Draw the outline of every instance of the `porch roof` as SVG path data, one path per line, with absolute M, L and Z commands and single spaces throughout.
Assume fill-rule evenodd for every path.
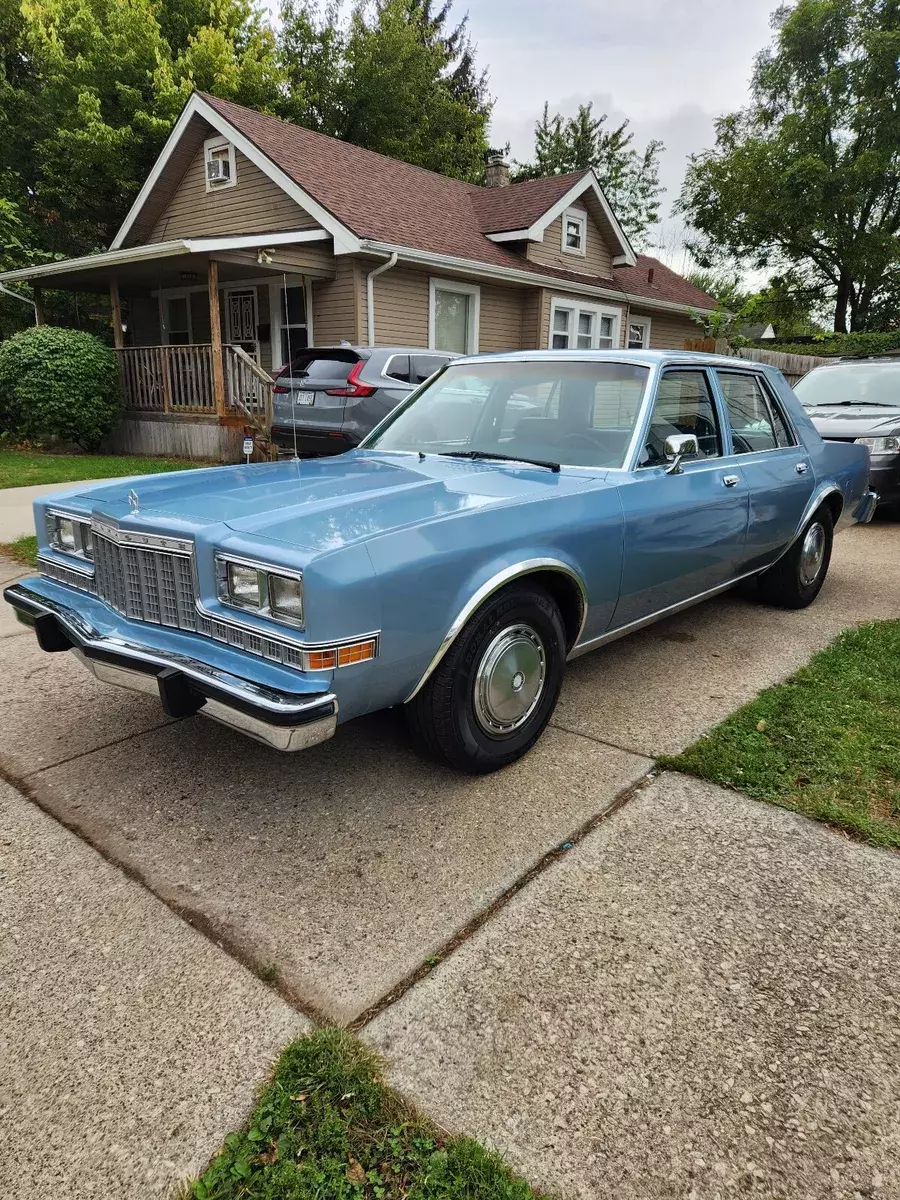
M 322 240 L 331 237 L 323 228 L 298 231 L 180 239 L 112 250 L 0 273 L 1 283 L 25 282 L 39 287 L 92 292 L 105 292 L 113 280 L 117 281 L 123 294 L 144 292 L 185 282 L 184 274 L 205 278 L 206 264 L 210 257 L 220 258 L 220 279 L 236 279 L 273 272 L 281 273 L 282 267 L 273 262 L 259 263 L 253 252 L 261 248 L 276 248 L 280 244 L 292 244 Z M 305 273 L 305 268 L 290 266 L 288 271 Z

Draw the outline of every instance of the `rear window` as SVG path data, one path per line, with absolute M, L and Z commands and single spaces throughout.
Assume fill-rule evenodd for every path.
M 290 378 L 298 380 L 309 380 L 346 381 L 348 375 L 353 366 L 360 361 L 360 356 L 352 350 L 339 349 L 325 353 L 319 352 L 297 356 L 283 374 L 281 379 Z
M 436 355 L 411 355 L 410 359 L 411 369 L 411 382 L 417 384 L 423 382 L 450 361 L 447 357 Z

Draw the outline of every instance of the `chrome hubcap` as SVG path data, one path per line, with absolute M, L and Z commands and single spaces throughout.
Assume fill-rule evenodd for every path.
M 805 534 L 801 550 L 799 571 L 801 583 L 805 586 L 809 586 L 815 582 L 821 570 L 824 558 L 826 541 L 824 527 L 816 521 L 810 527 Z
M 540 701 L 546 679 L 546 656 L 544 646 L 539 636 L 529 625 L 517 624 L 502 631 L 491 641 L 480 662 L 475 676 L 474 709 L 479 724 L 488 734 L 501 735 L 515 731 L 527 721 Z

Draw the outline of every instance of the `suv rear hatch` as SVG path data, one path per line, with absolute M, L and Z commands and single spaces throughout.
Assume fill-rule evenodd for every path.
M 342 430 L 346 405 L 357 393 L 370 394 L 356 379 L 365 361 L 362 355 L 350 347 L 311 349 L 300 354 L 277 376 L 273 398 L 273 436 L 280 445 L 290 447 L 296 430 L 299 450 L 306 452 L 335 452 L 345 448 Z

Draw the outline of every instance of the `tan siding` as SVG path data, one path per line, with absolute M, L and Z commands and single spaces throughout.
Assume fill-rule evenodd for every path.
M 260 231 L 314 228 L 317 222 L 245 157 L 236 150 L 236 183 L 233 187 L 211 192 L 205 190 L 205 165 L 204 148 L 200 145 L 171 200 L 156 223 L 148 242 L 162 241 L 180 237 L 227 234 L 248 234 Z
M 540 335 L 541 305 L 542 294 L 540 289 L 530 289 L 523 295 L 522 310 L 521 339 L 522 349 L 531 350 L 540 348 L 539 335 Z
M 343 339 L 357 343 L 366 336 L 359 322 L 360 311 L 357 293 L 359 285 L 359 269 L 356 263 L 344 256 L 335 260 L 336 275 L 333 281 L 313 280 L 313 315 L 315 343 L 320 346 L 337 343 Z
M 284 246 L 280 245 L 273 248 L 275 257 L 279 263 L 284 263 L 301 271 L 310 271 L 333 273 L 336 268 L 331 239 L 325 241 Z
M 544 232 L 544 242 L 528 243 L 525 256 L 531 261 L 544 265 L 608 279 L 613 277 L 611 253 L 598 227 L 591 216 L 587 214 L 586 254 L 582 256 L 566 253 L 561 250 L 562 228 L 562 215 L 550 224 Z
M 635 307 L 630 313 L 635 319 L 649 318 L 651 323 L 650 332 L 650 349 L 683 350 L 685 339 L 698 336 L 700 328 L 689 316 L 659 312 L 650 312 L 642 313 Z
M 428 347 L 428 335 L 429 277 L 427 273 L 395 268 L 374 279 L 375 337 L 376 344 Z M 365 294 L 365 268 L 363 268 L 362 288 Z
M 479 352 L 489 353 L 526 348 L 522 336 L 524 293 L 518 289 L 481 285 L 480 308 Z

